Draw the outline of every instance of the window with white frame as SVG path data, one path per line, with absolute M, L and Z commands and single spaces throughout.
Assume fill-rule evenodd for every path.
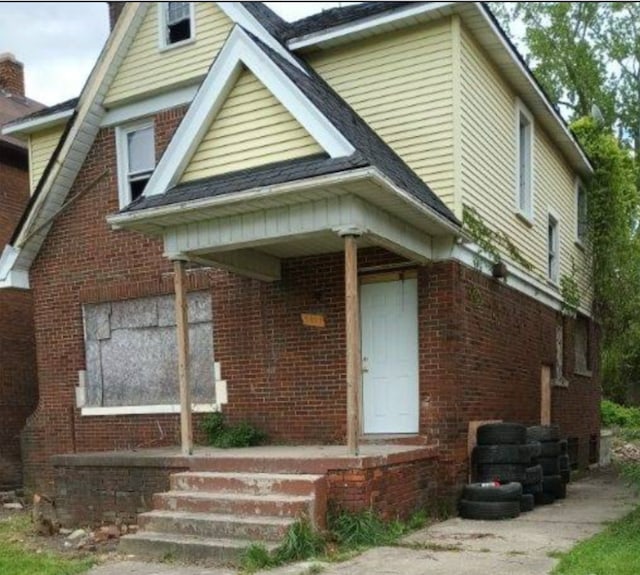
M 517 176 L 516 197 L 517 208 L 519 212 L 529 220 L 533 220 L 533 118 L 529 113 L 522 105 L 518 105 L 517 120 L 517 138 L 516 142 L 517 152 L 517 161 L 516 172 Z
M 152 120 L 116 128 L 116 141 L 118 159 L 119 191 L 120 207 L 123 208 L 140 197 L 143 193 L 155 167 L 155 146 L 154 125 Z
M 585 188 L 580 181 L 576 186 L 576 197 L 577 219 L 576 239 L 581 244 L 585 244 L 588 238 L 588 220 L 587 193 Z
M 187 42 L 194 39 L 195 35 L 195 24 L 193 2 L 159 2 L 160 20 L 160 43 L 162 48 L 167 48 Z
M 559 271 L 559 260 L 560 256 L 559 251 L 559 224 L 557 219 L 553 215 L 549 214 L 548 219 L 548 238 L 547 242 L 548 260 L 548 279 L 554 283 L 558 283 Z

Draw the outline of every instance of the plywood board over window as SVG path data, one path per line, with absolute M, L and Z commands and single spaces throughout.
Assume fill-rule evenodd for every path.
M 113 407 L 179 404 L 175 307 L 173 296 L 161 296 L 123 301 L 84 305 L 85 337 L 87 378 L 86 385 L 86 407 Z M 208 292 L 189 293 L 188 302 L 192 396 L 194 402 L 202 404 L 215 403 L 215 390 L 211 298 Z

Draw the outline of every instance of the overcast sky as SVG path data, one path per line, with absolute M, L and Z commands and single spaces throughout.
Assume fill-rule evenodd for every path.
M 106 2 L 0 2 L 0 53 L 11 52 L 24 63 L 27 95 L 47 105 L 51 105 L 78 95 L 108 35 L 108 10 Z M 269 6 L 287 20 L 292 20 L 347 2 L 266 2 Z

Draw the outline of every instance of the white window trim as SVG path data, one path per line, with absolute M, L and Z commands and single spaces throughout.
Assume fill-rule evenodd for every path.
M 130 132 L 151 127 L 154 129 L 154 146 L 155 144 L 155 127 L 153 119 L 146 119 L 121 126 L 117 126 L 115 130 L 118 180 L 119 205 L 121 210 L 132 202 L 129 183 L 128 156 L 128 150 L 127 137 Z
M 195 43 L 196 39 L 196 23 L 194 2 L 189 2 L 190 14 L 190 22 L 191 36 L 189 39 L 170 44 L 167 43 L 166 31 L 167 27 L 166 19 L 167 7 L 168 2 L 157 2 L 158 22 L 158 46 L 160 52 L 164 52 Z
M 181 406 L 176 404 L 168 404 L 164 405 L 151 405 L 129 406 L 105 407 L 81 407 L 81 415 L 85 417 L 106 416 L 140 415 L 163 414 L 180 414 L 181 410 Z M 193 413 L 211 413 L 221 411 L 221 406 L 216 403 L 212 404 L 194 404 L 190 407 Z
M 559 215 L 550 208 L 547 213 L 547 222 L 546 235 L 547 239 L 545 243 L 546 247 L 546 259 L 548 263 L 549 252 L 548 237 L 548 225 L 551 218 L 555 223 L 556 234 L 555 239 L 555 252 L 554 269 L 550 270 L 547 262 L 547 281 L 556 288 L 558 288 L 560 284 L 561 260 L 561 221 Z
M 579 225 L 580 221 L 579 216 L 579 191 L 582 187 L 586 194 L 586 189 L 582 181 L 577 177 L 574 186 L 575 208 L 576 219 L 575 232 L 575 244 L 580 248 L 584 250 L 586 246 L 585 245 L 585 241 L 579 237 Z M 588 213 L 588 200 L 587 198 L 587 215 Z
M 534 170 L 535 162 L 534 158 L 535 152 L 535 126 L 534 117 L 524 105 L 521 100 L 516 99 L 515 108 L 515 142 L 516 146 L 515 165 L 515 207 L 516 215 L 523 219 L 528 225 L 533 225 L 535 218 L 535 200 L 534 187 L 535 175 Z M 528 121 L 530 125 L 530 147 L 529 170 L 529 200 L 527 209 L 523 210 L 520 205 L 520 119 L 523 115 Z

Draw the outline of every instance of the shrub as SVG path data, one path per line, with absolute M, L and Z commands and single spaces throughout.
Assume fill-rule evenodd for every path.
M 242 422 L 236 425 L 228 425 L 224 420 L 223 414 L 218 412 L 207 415 L 204 419 L 202 424 L 202 428 L 207 437 L 208 444 L 214 447 L 223 448 L 228 448 L 249 447 L 259 445 L 266 441 L 266 434 L 246 422 Z
M 608 400 L 601 401 L 601 415 L 603 425 L 609 427 L 636 428 L 640 428 L 640 408 L 628 407 L 623 406 Z

